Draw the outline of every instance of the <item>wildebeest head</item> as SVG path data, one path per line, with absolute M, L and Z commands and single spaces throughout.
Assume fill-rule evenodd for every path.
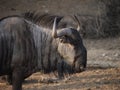
M 60 57 L 60 58 L 57 58 L 58 62 L 59 60 L 58 59 L 61 59 L 62 56 L 63 62 L 65 61 L 63 68 L 65 69 L 68 68 L 70 69 L 70 71 L 74 72 L 78 72 L 82 71 L 86 68 L 87 54 L 86 49 L 83 44 L 82 39 L 80 36 L 79 32 L 78 32 L 80 28 L 80 26 L 78 23 L 78 27 L 77 29 L 73 28 L 65 28 L 67 27 L 62 25 L 62 30 L 60 27 L 61 24 L 64 24 L 62 23 L 59 23 L 63 17 L 55 15 L 48 15 L 46 14 L 41 16 L 37 15 L 33 15 L 33 21 L 38 22 L 37 24 L 38 24 L 43 27 L 47 27 L 47 24 L 49 29 L 47 33 L 46 33 L 47 35 L 49 31 L 49 35 L 51 33 L 51 25 L 53 25 L 52 36 L 54 39 L 52 40 L 56 42 L 51 46 L 54 47 L 56 52 L 53 53 L 59 53 Z M 32 17 L 31 16 L 31 14 L 29 15 L 29 12 L 26 16 L 29 18 L 28 16 Z M 37 16 L 37 18 L 34 18 L 34 16 Z M 54 62 L 54 58 L 52 59 L 53 61 L 51 62 Z M 57 25 L 58 27 L 56 31 L 56 29 Z M 53 47 L 51 50 L 54 49 Z M 69 70 L 66 70 L 67 71 L 69 72 Z M 47 31 L 46 29 L 45 32 Z M 54 21 L 54 25 L 53 23 Z M 67 24 L 66 22 L 65 24 Z M 57 47 L 57 51 L 56 49 Z M 54 55 L 53 57 L 55 57 Z M 61 29 L 58 29 L 59 28 Z M 51 38 L 51 35 L 50 36 Z
M 87 58 L 86 54 L 87 56 L 86 52 L 87 53 L 82 41 L 82 40 L 79 33 L 76 29 L 72 28 L 64 28 L 56 31 L 56 19 L 58 18 L 55 18 L 53 26 L 53 30 L 52 35 L 54 38 L 58 38 L 59 40 L 58 50 L 61 56 L 65 59 L 66 63 L 70 66 L 73 72 L 79 72 L 83 71 L 86 67 L 86 62 Z

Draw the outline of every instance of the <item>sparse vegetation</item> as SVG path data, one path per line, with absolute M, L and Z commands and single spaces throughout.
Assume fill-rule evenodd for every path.
M 120 34 L 120 17 L 119 19 L 120 11 L 120 1 L 118 0 L 98 0 L 97 3 L 98 1 L 98 5 L 96 9 L 99 10 L 96 13 L 96 15 L 81 15 L 80 13 L 79 17 L 81 24 L 81 29 L 80 33 L 83 33 L 83 37 L 92 38 L 99 38 L 112 37 L 119 36 Z
M 27 11 L 35 11 L 44 13 L 45 12 L 50 13 L 54 13 L 60 15 L 70 15 L 77 14 L 81 24 L 81 31 L 79 32 L 83 33 L 84 40 L 83 38 L 83 40 L 88 52 L 88 57 L 87 68 L 85 72 L 79 73 L 72 76 L 71 77 L 68 81 L 63 81 L 59 83 L 41 83 L 40 80 L 43 77 L 53 77 L 48 75 L 47 76 L 40 73 L 39 72 L 32 75 L 31 77 L 27 78 L 27 79 L 23 85 L 23 90 L 119 90 L 120 88 L 120 36 L 119 38 L 120 32 L 120 0 L 0 0 L 0 9 L 1 13 L 0 14 L 0 18 L 6 16 L 15 14 L 19 14 L 23 13 Z M 11 85 L 6 84 L 6 82 L 0 80 L 0 90 L 10 90 L 12 89 Z M 73 26 L 77 27 L 75 22 Z M 105 37 L 109 37 L 110 38 L 105 38 Z M 116 38 L 111 38 L 111 37 L 115 37 Z M 94 38 L 95 39 L 90 39 L 90 38 Z M 69 23 L 69 19 L 67 19 L 68 21 Z

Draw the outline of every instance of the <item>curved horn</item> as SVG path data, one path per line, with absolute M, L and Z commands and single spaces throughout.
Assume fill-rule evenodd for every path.
M 78 31 L 80 31 L 80 22 L 76 15 L 75 15 L 71 18 L 75 19 L 73 20 L 76 21 L 78 25 L 77 30 Z
M 67 35 L 65 36 L 71 36 L 72 34 L 72 30 L 69 28 L 64 28 L 58 31 L 56 31 L 56 25 L 57 17 L 55 17 L 53 25 L 52 37 L 57 38 L 63 36 Z
M 56 16 L 54 20 L 53 27 L 52 36 L 55 38 L 57 38 L 57 34 L 56 27 L 56 22 L 57 18 Z
M 68 36 L 72 37 L 72 32 L 71 28 L 65 28 L 63 29 L 58 31 L 57 35 L 58 37 L 65 36 L 65 35 Z

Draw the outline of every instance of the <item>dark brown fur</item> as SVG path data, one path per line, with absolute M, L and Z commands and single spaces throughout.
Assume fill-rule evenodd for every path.
M 59 38 L 56 39 L 51 36 L 52 31 L 51 28 L 55 17 L 58 17 L 57 22 L 57 26 L 58 24 L 62 18 L 58 16 L 54 15 L 44 14 L 40 16 L 37 14 L 29 13 L 27 13 L 22 16 L 16 16 L 18 15 L 13 16 L 9 16 L 1 19 L 0 22 L 0 76 L 4 75 L 8 75 L 8 80 L 13 86 L 13 90 L 22 90 L 22 81 L 33 73 L 37 71 L 43 71 L 47 73 L 57 70 L 58 71 L 58 75 L 60 78 L 63 77 L 63 73 L 69 73 L 79 72 L 83 71 L 86 67 L 87 57 L 87 53 L 82 41 L 82 40 L 77 30 L 73 29 L 74 28 L 69 28 L 72 32 L 72 37 L 67 36 L 63 36 Z

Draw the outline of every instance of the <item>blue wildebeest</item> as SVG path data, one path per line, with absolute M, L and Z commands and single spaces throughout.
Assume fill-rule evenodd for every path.
M 33 73 L 41 70 L 47 73 L 57 70 L 59 78 L 63 77 L 65 72 L 66 73 L 70 73 L 69 74 L 83 71 L 86 67 L 87 58 L 87 54 L 86 49 L 83 44 L 82 40 L 77 30 L 73 28 L 65 28 L 57 29 L 57 26 L 62 17 L 49 15 L 43 15 L 39 16 L 37 15 L 33 15 L 32 13 L 28 13 L 23 16 L 9 16 L 1 19 L 0 22 L 0 76 L 5 75 L 9 76 L 8 77 L 8 81 L 12 83 L 13 87 L 12 86 L 13 90 L 22 90 L 22 81 Z M 51 26 L 52 24 L 53 28 L 52 30 L 50 27 L 44 27 L 47 26 Z

